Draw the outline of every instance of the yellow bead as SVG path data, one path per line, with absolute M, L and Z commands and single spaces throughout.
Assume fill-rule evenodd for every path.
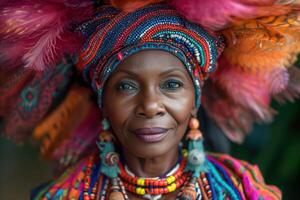
M 168 191 L 171 192 L 175 191 L 176 189 L 176 184 L 174 183 L 169 186 L 167 186 Z
M 174 183 L 170 186 L 172 186 L 174 192 L 176 189 L 176 184 Z
M 170 184 L 176 180 L 174 176 L 169 176 L 166 180 L 168 184 Z
M 136 193 L 140 195 L 144 195 L 145 193 L 145 189 L 143 188 L 137 187 L 136 189 Z
M 141 186 L 144 186 L 145 182 L 145 180 L 141 178 L 140 177 L 137 181 L 137 184 Z
M 171 192 L 171 186 L 167 186 L 168 192 Z

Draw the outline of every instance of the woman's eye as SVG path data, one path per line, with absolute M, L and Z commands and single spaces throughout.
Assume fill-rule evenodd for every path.
M 181 84 L 183 83 L 177 80 L 169 80 L 165 82 L 164 83 L 162 86 L 163 89 L 171 90 L 175 90 L 181 88 L 183 84 Z
M 126 82 L 128 81 L 119 83 L 117 88 L 119 88 L 117 89 L 121 91 L 128 92 L 133 91 L 137 89 L 137 87 L 134 83 L 130 82 Z

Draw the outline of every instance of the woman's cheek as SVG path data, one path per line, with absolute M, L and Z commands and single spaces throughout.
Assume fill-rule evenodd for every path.
M 169 101 L 166 102 L 168 112 L 175 118 L 177 122 L 183 122 L 190 118 L 191 114 L 191 110 L 195 107 L 195 97 L 193 92 L 183 92 L 185 93 L 180 93 L 175 96 L 175 95 L 167 100 Z M 186 98 L 181 98 L 183 97 L 188 97 Z

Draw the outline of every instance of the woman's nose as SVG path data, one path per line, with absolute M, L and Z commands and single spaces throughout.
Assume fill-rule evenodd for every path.
M 162 102 L 162 98 L 159 92 L 154 89 L 148 89 L 140 93 L 139 99 L 139 103 L 137 108 L 137 112 L 136 112 L 138 117 L 153 118 L 157 116 L 161 116 L 165 114 L 166 111 Z

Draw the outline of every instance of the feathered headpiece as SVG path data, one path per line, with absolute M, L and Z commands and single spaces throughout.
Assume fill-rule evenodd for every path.
M 84 26 L 87 19 L 95 19 L 93 10 L 96 4 L 89 1 L 67 0 L 49 0 L 45 1 L 37 0 L 19 0 L 11 2 L 0 1 L 0 68 L 0 88 L 1 94 L 0 115 L 3 119 L 3 130 L 4 134 L 16 140 L 21 141 L 32 132 L 35 138 L 42 139 L 43 143 L 43 153 L 53 159 L 60 159 L 62 164 L 68 164 L 89 149 L 100 128 L 99 120 L 100 116 L 95 104 L 86 88 L 77 85 L 73 78 L 75 69 L 72 65 L 72 60 L 76 60 L 77 51 L 83 44 L 83 38 L 77 28 Z M 239 143 L 243 141 L 245 134 L 249 132 L 254 122 L 267 122 L 271 120 L 275 112 L 270 106 L 272 97 L 280 102 L 293 101 L 300 93 L 300 71 L 293 65 L 300 50 L 300 1 L 280 0 L 170 0 L 166 2 L 175 8 L 185 19 L 204 27 L 208 31 L 224 35 L 226 45 L 223 53 L 217 62 L 218 68 L 208 79 L 204 85 L 202 96 L 202 103 L 209 116 L 213 119 L 231 140 Z M 163 0 L 150 0 L 146 1 L 136 0 L 110 0 L 111 5 L 125 12 L 131 12 L 149 4 L 163 2 Z M 82 114 L 80 118 L 72 118 L 74 110 Z

